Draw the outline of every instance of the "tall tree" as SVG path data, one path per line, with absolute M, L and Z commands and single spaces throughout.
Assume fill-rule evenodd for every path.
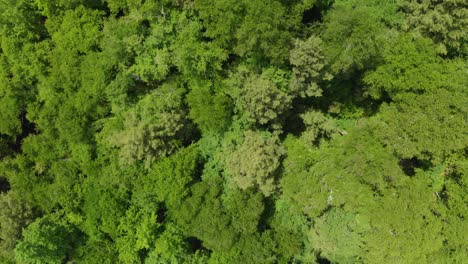
M 231 182 L 237 187 L 244 190 L 250 188 L 254 188 L 260 190 L 266 197 L 275 192 L 276 186 L 275 179 L 284 151 L 282 147 L 278 143 L 278 137 L 265 132 L 247 131 L 244 135 L 243 142 L 236 146 L 234 150 L 227 155 L 225 171 Z
M 442 46 L 443 52 L 449 56 L 466 56 L 468 52 L 466 45 L 468 34 L 465 29 L 468 23 L 467 13 L 468 11 L 468 5 L 464 0 L 442 1 L 438 1 L 424 0 L 420 1 L 412 0 L 400 0 L 398 3 L 406 18 L 405 29 L 410 30 L 416 30 L 431 38 Z

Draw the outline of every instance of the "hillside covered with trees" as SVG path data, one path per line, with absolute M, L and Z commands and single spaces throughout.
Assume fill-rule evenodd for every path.
M 88 264 L 227 263 L 399 263 L 417 264 L 467 263 L 468 257 L 468 60 L 468 3 L 464 0 L 99 0 L 0 0 L 0 263 L 39 264 L 81 263 Z

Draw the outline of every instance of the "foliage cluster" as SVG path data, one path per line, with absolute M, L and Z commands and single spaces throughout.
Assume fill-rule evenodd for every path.
M 427 0 L 83 0 L 0 0 L 0 263 L 42 264 L 65 263 L 392 263 L 465 263 L 468 258 L 467 222 L 468 216 L 468 145 L 467 2 L 462 0 L 439 1 Z

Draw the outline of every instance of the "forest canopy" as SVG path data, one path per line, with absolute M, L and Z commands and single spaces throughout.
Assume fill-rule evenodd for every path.
M 468 3 L 464 0 L 437 1 L 425 0 L 0 0 L 0 263 L 39 264 L 82 263 L 86 264 L 227 263 L 464 263 L 468 258 L 468 126 Z

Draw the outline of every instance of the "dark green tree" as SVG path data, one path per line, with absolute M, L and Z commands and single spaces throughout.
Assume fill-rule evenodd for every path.
M 421 1 L 409 0 L 397 1 L 406 18 L 404 28 L 408 30 L 416 30 L 433 39 L 435 42 L 440 44 L 444 53 L 450 56 L 458 56 L 456 55 L 466 56 L 468 51 L 466 45 L 468 34 L 465 29 L 468 22 L 466 15 L 468 11 L 468 6 L 466 2 L 461 0 L 447 1 L 435 1 L 425 0 Z

